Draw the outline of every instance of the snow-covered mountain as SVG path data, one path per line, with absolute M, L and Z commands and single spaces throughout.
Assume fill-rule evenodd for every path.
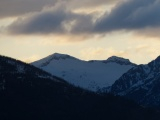
M 148 64 L 144 65 L 139 65 L 131 69 L 126 73 L 118 80 L 112 85 L 111 90 L 112 93 L 120 95 L 125 96 L 134 100 L 140 103 L 141 104 L 148 106 L 152 106 L 159 107 L 160 109 L 160 56 Z
M 121 118 L 124 120 L 159 120 L 160 116 L 159 112 L 154 111 L 150 112 L 149 110 L 142 107 L 137 104 L 125 99 L 121 97 L 114 96 L 110 94 L 101 95 L 78 88 L 71 85 L 58 78 L 53 76 L 48 73 L 37 68 L 33 66 L 11 58 L 0 56 L 0 120 L 61 120 L 101 120 L 105 119 L 114 120 Z
M 89 90 L 96 91 L 105 87 L 111 86 L 120 76 L 136 65 L 132 63 L 127 59 L 122 58 L 114 56 L 107 59 L 108 60 L 98 61 L 99 60 L 86 61 L 80 60 L 69 55 L 56 53 L 40 60 L 36 61 L 32 63 L 31 64 L 48 72 L 56 76 L 60 77 L 64 79 L 68 82 L 75 85 Z

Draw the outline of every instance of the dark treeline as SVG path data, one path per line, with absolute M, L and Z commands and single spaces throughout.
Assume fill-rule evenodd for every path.
M 123 98 L 109 94 L 104 95 L 100 95 L 74 87 L 59 79 L 55 77 L 53 77 L 49 74 L 45 72 L 27 64 L 8 58 L 4 57 L 0 57 L 0 119 L 3 120 L 160 120 L 160 113 L 154 110 L 140 106 L 133 102 Z

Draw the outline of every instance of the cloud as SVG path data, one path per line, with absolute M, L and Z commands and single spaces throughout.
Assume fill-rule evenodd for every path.
M 104 60 L 108 58 L 109 57 L 113 56 L 113 55 L 121 57 L 127 57 L 129 52 L 128 51 L 128 50 L 121 51 L 117 50 L 116 50 L 113 48 L 112 47 L 108 48 L 96 47 L 98 48 L 88 48 L 81 50 L 81 51 L 80 53 L 82 58 L 86 60 L 98 60 L 96 59 L 100 60 Z
M 136 47 L 135 52 L 138 53 L 142 52 L 142 51 L 150 49 L 149 48 L 149 46 L 144 44 L 145 45 L 140 45 Z
M 117 5 L 111 12 L 110 14 L 105 14 L 100 18 L 98 19 L 96 24 L 95 27 L 95 31 L 98 32 L 107 32 L 119 30 L 136 30 L 150 28 L 155 27 L 159 27 L 160 25 L 160 13 L 159 15 L 160 9 L 160 0 L 127 0 L 129 1 L 121 2 L 123 3 Z
M 25 34 L 29 34 L 42 33 L 46 34 L 44 33 L 57 32 L 63 32 L 62 25 L 63 20 L 67 17 L 66 16 L 67 12 L 66 14 L 64 11 L 59 10 L 55 11 L 49 11 L 35 14 L 30 16 L 26 18 L 19 18 L 15 21 L 9 26 L 9 30 L 11 33 L 22 34 L 20 33 Z
M 118 2 L 125 1 L 123 0 L 69 0 L 69 7 L 74 8 L 79 8 L 77 9 L 82 8 L 86 8 L 91 7 L 91 8 L 99 6 L 109 5 L 112 4 L 116 4 Z
M 5 28 L 2 26 L 0 26 L 0 34 L 2 34 Z
M 62 5 L 58 5 L 53 8 L 43 10 L 43 11 L 30 15 L 24 18 L 19 18 L 10 25 L 7 27 L 9 33 L 16 34 L 75 34 L 82 33 L 88 31 L 90 31 L 92 26 L 93 26 L 92 23 L 93 16 L 91 15 L 76 13 L 73 12 L 67 9 L 63 3 Z
M 159 43 L 158 41 L 155 45 L 153 42 L 151 42 L 147 44 L 138 44 L 134 46 L 127 48 L 122 49 L 120 50 L 115 47 L 111 47 L 107 48 L 103 47 L 95 47 L 85 48 L 80 51 L 80 55 L 82 59 L 89 60 L 106 60 L 108 57 L 115 56 L 126 58 L 131 60 L 132 62 L 140 64 L 145 64 L 156 58 L 159 54 Z
M 75 9 L 85 7 L 85 8 L 99 6 L 106 4 L 112 4 L 118 1 L 120 0 L 117 0 L 85 0 L 1 0 L 0 3 L 0 18 L 18 16 L 39 11 L 46 7 L 51 7 L 58 3 L 59 4 L 65 2 L 68 7 L 68 8 Z
M 9 25 L 7 29 L 8 29 L 9 33 L 16 34 L 46 34 L 77 35 L 81 35 L 106 34 L 111 32 L 124 30 L 127 31 L 135 31 L 135 33 L 138 33 L 144 35 L 148 33 L 151 33 L 146 35 L 156 36 L 160 32 L 153 32 L 153 28 L 155 31 L 160 28 L 160 13 L 159 15 L 160 9 L 160 0 L 124 0 L 120 3 L 119 3 L 112 9 L 110 13 L 107 12 L 103 15 L 98 18 L 97 17 L 97 13 L 90 14 L 84 13 L 76 13 L 68 7 L 71 3 L 76 4 L 74 2 L 77 1 L 77 4 L 86 4 L 87 5 L 92 2 L 90 0 L 78 2 L 77 0 L 72 0 L 64 1 L 62 0 L 62 1 L 51 7 L 42 10 L 33 14 L 29 15 L 28 14 L 25 18 L 21 17 L 20 17 L 10 25 Z M 96 0 L 94 0 L 91 6 L 93 6 L 97 4 Z M 100 0 L 100 5 L 105 2 L 104 0 Z M 106 3 L 112 2 L 109 0 Z M 68 6 L 66 6 L 67 1 L 68 2 Z
M 28 13 L 42 10 L 44 7 L 56 5 L 54 4 L 59 0 L 1 0 L 0 3 L 0 18 L 16 16 L 22 15 Z
M 148 37 L 155 38 L 159 38 L 160 36 L 160 27 L 157 26 L 157 27 L 148 28 L 135 31 L 135 33 L 136 35 L 144 37 L 144 38 L 141 39 L 146 39 Z

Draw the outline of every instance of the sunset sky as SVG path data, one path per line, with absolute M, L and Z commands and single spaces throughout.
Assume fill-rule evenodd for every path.
M 0 54 L 3 55 L 8 56 L 27 62 L 31 62 L 40 59 L 56 52 L 57 53 L 69 54 L 83 60 L 103 60 L 114 55 L 130 59 L 133 62 L 139 64 L 143 63 L 144 64 L 149 62 L 160 55 L 160 0 L 0 0 Z

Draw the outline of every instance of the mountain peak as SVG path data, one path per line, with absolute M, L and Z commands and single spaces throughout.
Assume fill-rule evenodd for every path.
M 54 54 L 47 56 L 49 57 L 44 58 L 45 61 L 60 60 L 61 59 L 65 60 L 66 59 L 78 59 L 67 54 L 55 53 Z
M 69 55 L 65 54 L 57 53 L 55 53 L 49 56 L 50 57 L 53 59 L 58 59 L 56 60 L 61 59 L 73 58 L 72 59 L 74 58 L 75 60 L 75 58 Z
M 158 56 L 155 60 L 156 62 L 160 62 L 160 56 Z
M 107 60 L 122 60 L 129 61 L 129 59 L 127 59 L 120 57 L 114 56 L 109 57 Z
M 155 60 L 151 61 L 148 65 L 153 68 L 156 69 L 156 67 L 159 71 L 160 63 L 160 56 L 158 56 Z
M 41 64 L 41 67 L 45 66 L 49 64 L 51 64 L 49 63 L 53 61 L 54 60 L 58 60 L 56 61 L 60 60 L 64 60 L 68 59 L 75 60 L 77 59 L 78 61 L 78 59 L 66 54 L 55 53 L 51 55 L 49 55 L 49 56 L 44 58 L 38 61 L 40 62 L 36 63 L 38 62 L 36 61 L 31 64 L 37 63 L 37 64 Z
M 114 56 L 109 57 L 107 60 L 103 61 L 106 63 L 112 62 L 115 62 L 122 65 L 130 65 L 134 63 L 131 63 L 129 59 L 127 59 L 120 57 Z

